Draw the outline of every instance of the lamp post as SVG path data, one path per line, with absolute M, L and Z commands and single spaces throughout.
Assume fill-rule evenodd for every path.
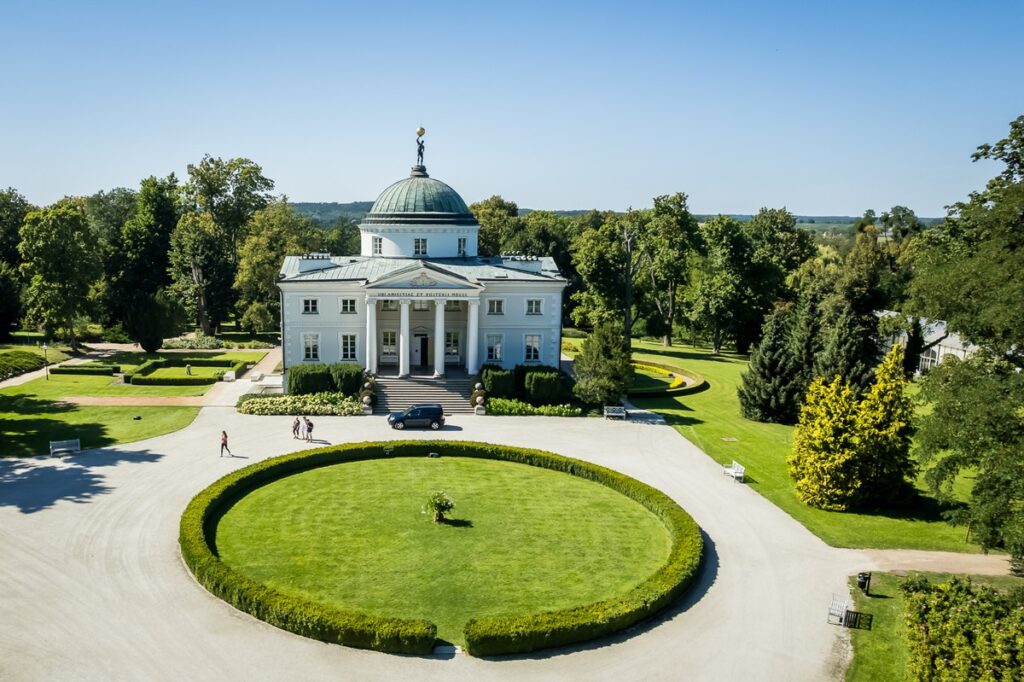
M 48 346 L 46 342 L 42 342 L 42 349 L 44 353 L 44 375 L 46 380 L 48 381 L 48 371 L 47 352 Z

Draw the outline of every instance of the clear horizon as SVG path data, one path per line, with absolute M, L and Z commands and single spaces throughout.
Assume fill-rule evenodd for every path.
M 497 193 L 525 208 L 559 210 L 649 207 L 653 196 L 685 191 L 695 213 L 755 213 L 761 206 L 786 207 L 798 215 L 851 215 L 905 204 L 923 217 L 938 217 L 998 172 L 994 163 L 969 160 L 976 146 L 1006 137 L 1009 122 L 1024 112 L 1024 72 L 1020 71 L 1018 27 L 1024 23 L 1024 3 L 986 1 L 975 3 L 867 3 L 813 8 L 790 2 L 780 4 L 643 2 L 623 8 L 579 3 L 521 3 L 512 9 L 459 3 L 320 6 L 314 3 L 178 3 L 172 7 L 106 2 L 96 5 L 11 3 L 0 31 L 0 53 L 8 65 L 8 105 L 0 109 L 0 121 L 8 132 L 0 146 L 0 187 L 12 186 L 36 204 L 137 183 L 147 175 L 185 174 L 204 154 L 251 157 L 292 201 L 345 202 L 370 200 L 407 173 L 415 158 L 415 128 L 426 126 L 426 166 L 471 203 Z

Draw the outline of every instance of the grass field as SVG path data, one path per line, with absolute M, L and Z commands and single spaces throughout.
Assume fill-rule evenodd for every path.
M 847 671 L 847 680 L 851 682 L 901 682 L 908 679 L 905 672 L 909 657 L 903 616 L 905 607 L 903 596 L 899 589 L 899 584 L 904 578 L 888 573 L 873 573 L 869 597 L 855 587 L 855 578 L 851 578 L 851 591 L 854 596 L 854 610 L 872 615 L 872 625 L 870 630 L 858 629 L 851 630 L 854 657 Z M 1024 579 L 1007 576 L 971 576 L 972 583 L 1000 589 L 1007 589 L 1024 586 Z M 953 574 L 916 572 L 911 575 L 922 575 L 934 582 L 947 581 Z
M 374 460 L 329 466 L 290 476 L 249 493 L 230 509 L 217 526 L 217 549 L 224 562 L 255 579 L 281 589 L 337 605 L 392 616 L 426 618 L 438 624 L 438 637 L 461 644 L 463 626 L 471 616 L 534 612 L 586 604 L 627 591 L 659 568 L 667 558 L 671 539 L 661 521 L 642 506 L 604 486 L 566 474 L 509 462 L 445 457 Z M 428 495 L 435 490 L 446 490 L 456 503 L 450 524 L 436 524 L 421 511 Z
M 636 399 L 636 405 L 658 412 L 685 437 L 724 466 L 735 460 L 745 465 L 748 484 L 829 544 L 838 547 L 891 548 L 977 552 L 981 548 L 965 541 L 964 529 L 944 522 L 939 504 L 924 493 L 924 485 L 918 482 L 922 495 L 907 509 L 874 513 L 837 513 L 810 508 L 797 498 L 785 461 L 790 451 L 792 427 L 751 421 L 741 417 L 736 390 L 748 362 L 743 357 L 727 353 L 715 355 L 708 350 L 686 346 L 665 347 L 650 342 L 635 342 L 633 359 L 640 362 L 647 360 L 694 371 L 704 376 L 709 386 L 705 391 L 679 397 Z
M 665 374 L 656 372 L 640 368 L 634 368 L 632 389 L 647 391 L 660 390 L 667 390 L 675 379 Z
M 45 358 L 51 365 L 65 360 L 70 357 L 70 349 L 66 346 L 58 345 L 49 347 L 45 354 Z M 30 343 L 18 344 L 0 344 L 0 352 L 11 351 L 17 350 L 32 353 L 40 357 L 44 357 L 44 352 L 40 346 Z

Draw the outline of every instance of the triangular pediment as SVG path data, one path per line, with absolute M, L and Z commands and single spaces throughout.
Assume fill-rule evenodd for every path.
M 367 283 L 366 289 L 381 289 L 394 290 L 398 289 L 421 290 L 466 290 L 477 291 L 483 289 L 480 284 L 467 278 L 442 270 L 427 263 L 421 263 L 408 266 L 379 277 Z

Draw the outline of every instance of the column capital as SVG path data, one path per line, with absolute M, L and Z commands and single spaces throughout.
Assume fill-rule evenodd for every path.
M 399 302 L 400 306 L 404 307 L 408 307 L 411 303 L 411 299 L 409 298 L 399 298 Z
M 472 306 L 477 306 L 481 303 L 479 299 L 468 299 L 468 303 Z

